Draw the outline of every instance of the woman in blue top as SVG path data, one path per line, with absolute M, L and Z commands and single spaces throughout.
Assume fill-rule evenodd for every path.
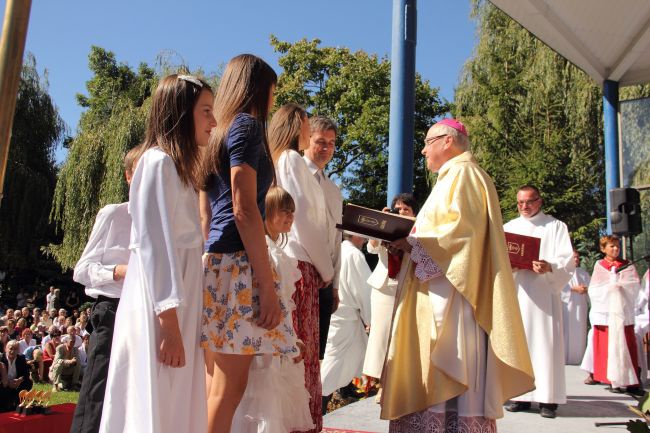
M 233 415 L 241 399 L 247 383 L 249 367 L 255 354 L 298 355 L 293 328 L 281 325 L 281 320 L 289 313 L 277 295 L 280 289 L 278 276 L 270 265 L 263 224 L 265 196 L 274 179 L 274 171 L 266 136 L 266 125 L 273 98 L 277 77 L 272 68 L 260 58 L 246 53 L 232 59 L 225 69 L 215 99 L 214 109 L 217 125 L 212 134 L 204 162 L 205 191 L 210 207 L 209 230 L 206 243 L 203 310 L 201 344 L 204 349 L 209 380 L 208 409 L 208 433 L 229 432 Z

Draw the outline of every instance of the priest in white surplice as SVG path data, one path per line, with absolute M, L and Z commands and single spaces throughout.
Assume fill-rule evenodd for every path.
M 438 432 L 454 433 L 467 431 L 489 433 L 496 432 L 496 419 L 503 416 L 503 402 L 533 388 L 532 370 L 506 247 L 500 206 L 493 182 L 472 157 L 467 130 L 463 124 L 453 119 L 445 119 L 429 128 L 423 152 L 428 170 L 438 173 L 436 184 L 418 216 L 410 236 L 391 243 L 390 248 L 405 251 L 399 278 L 395 309 L 386 361 L 382 375 L 381 418 L 390 419 L 390 433 Z
M 339 282 L 339 307 L 331 318 L 324 358 L 321 364 L 322 396 L 328 396 L 338 389 L 349 384 L 353 378 L 361 376 L 363 363 L 368 339 L 365 329 L 370 323 L 371 306 L 370 306 L 371 286 L 366 282 L 372 273 L 363 254 L 360 250 L 365 242 L 364 238 L 347 235 L 341 246 L 341 266 Z
M 561 295 L 563 314 L 563 321 L 565 356 L 565 364 L 572 365 L 577 365 L 581 363 L 585 350 L 587 342 L 588 308 L 588 298 L 587 289 L 589 285 L 590 277 L 589 273 L 580 267 L 580 257 L 578 252 L 574 250 L 574 263 L 576 268 L 569 282 L 562 290 Z
M 520 216 L 504 225 L 504 231 L 541 239 L 539 261 L 533 261 L 533 270 L 521 269 L 513 270 L 520 308 L 535 376 L 535 390 L 515 398 L 505 408 L 510 411 L 529 410 L 532 401 L 540 403 L 540 413 L 543 417 L 552 418 L 556 416 L 557 405 L 566 403 L 566 392 L 564 362 L 564 343 L 562 321 L 562 309 L 560 295 L 562 289 L 569 281 L 574 270 L 573 251 L 567 227 L 564 223 L 541 211 L 543 201 L 538 189 L 530 184 L 519 189 L 517 196 L 517 204 Z

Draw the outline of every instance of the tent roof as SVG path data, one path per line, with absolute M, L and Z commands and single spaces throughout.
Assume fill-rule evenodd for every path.
M 623 86 L 650 82 L 650 0 L 626 0 L 622 2 L 610 0 L 489 0 L 496 6 L 519 23 L 552 49 L 583 70 L 601 85 L 606 80 L 618 81 Z

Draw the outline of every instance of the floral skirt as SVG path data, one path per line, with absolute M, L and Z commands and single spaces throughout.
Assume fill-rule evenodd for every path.
M 259 312 L 259 287 L 244 250 L 233 253 L 209 253 L 204 255 L 204 272 L 202 329 L 200 343 L 202 348 L 221 353 L 248 355 L 264 354 L 297 356 L 296 336 L 292 324 L 292 316 L 280 296 L 280 284 L 276 273 L 274 271 L 275 290 L 279 297 L 282 315 L 282 320 L 276 328 L 269 330 L 255 325 Z

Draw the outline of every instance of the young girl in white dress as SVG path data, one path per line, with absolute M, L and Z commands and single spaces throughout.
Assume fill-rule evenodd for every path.
M 255 356 L 249 370 L 248 383 L 241 402 L 238 407 L 233 420 L 231 433 L 282 433 L 308 430 L 314 428 L 309 406 L 310 396 L 304 385 L 305 366 L 301 355 L 297 356 L 284 355 L 278 356 L 265 354 Z M 280 299 L 291 310 L 296 309 L 291 297 L 295 290 L 295 284 L 301 277 L 296 260 L 286 255 L 282 249 L 285 243 L 294 218 L 295 204 L 290 194 L 280 187 L 272 186 L 267 193 L 265 201 L 266 213 L 265 223 L 266 237 L 270 260 L 280 279 Z M 284 319 L 281 326 L 293 328 L 291 314 Z M 298 340 L 298 345 L 303 353 L 304 345 Z
M 130 248 L 131 252 L 121 298 L 116 316 L 101 424 L 99 433 L 167 433 L 207 431 L 204 356 L 199 346 L 202 300 L 202 237 L 200 228 L 197 191 L 199 186 L 197 171 L 200 158 L 200 147 L 207 145 L 211 130 L 216 124 L 212 114 L 213 94 L 207 83 L 192 76 L 172 74 L 162 79 L 154 94 L 142 152 L 130 186 L 129 212 L 132 217 Z

